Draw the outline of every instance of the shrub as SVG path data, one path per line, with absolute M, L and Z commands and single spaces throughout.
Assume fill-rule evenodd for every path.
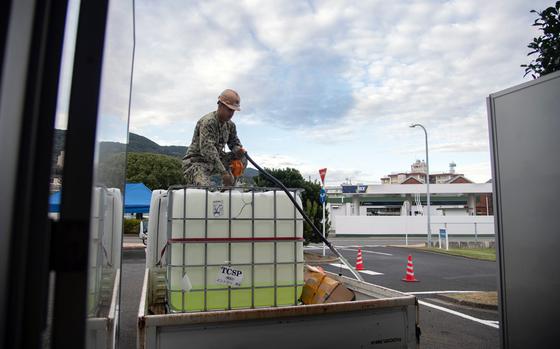
M 136 219 L 124 219 L 124 234 L 131 234 L 138 235 L 139 232 L 140 220 Z

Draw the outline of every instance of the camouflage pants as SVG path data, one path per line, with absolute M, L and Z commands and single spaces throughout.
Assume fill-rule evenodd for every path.
M 186 182 L 187 185 L 198 186 L 209 186 L 213 185 L 211 179 L 212 175 L 220 175 L 214 168 L 212 164 L 198 160 L 186 159 L 183 162 L 183 171 Z M 227 171 L 231 173 L 230 168 L 231 161 L 238 158 L 231 152 L 220 154 L 220 159 Z M 246 168 L 247 162 L 245 157 L 241 159 Z M 221 184 L 221 176 L 218 177 Z

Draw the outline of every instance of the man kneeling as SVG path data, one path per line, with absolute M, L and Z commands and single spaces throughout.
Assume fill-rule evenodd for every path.
M 244 169 L 246 165 L 245 152 L 237 135 L 235 124 L 231 120 L 235 112 L 240 110 L 240 98 L 236 91 L 225 89 L 218 98 L 217 110 L 205 115 L 197 122 L 191 144 L 188 148 L 187 152 L 183 159 L 183 170 L 187 185 L 202 186 L 211 186 L 210 176 L 215 175 L 220 175 L 224 186 L 232 186 L 235 182 L 230 170 L 231 161 L 242 160 Z M 224 151 L 226 143 L 231 152 Z

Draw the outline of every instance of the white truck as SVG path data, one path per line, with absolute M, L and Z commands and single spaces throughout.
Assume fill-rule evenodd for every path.
M 418 304 L 416 297 L 369 283 L 330 273 L 328 275 L 356 293 L 355 301 L 305 305 L 297 301 L 304 281 L 303 270 L 303 220 L 286 196 L 275 189 L 262 192 L 251 190 L 212 191 L 188 188 L 170 188 L 169 191 L 153 191 L 151 203 L 145 275 L 138 315 L 137 347 L 149 349 L 194 348 L 324 348 L 328 347 L 367 348 L 417 348 L 419 343 Z M 220 265 L 228 265 L 243 271 L 248 276 L 236 287 L 225 287 L 216 284 L 215 274 Z M 296 190 L 292 195 L 301 203 Z

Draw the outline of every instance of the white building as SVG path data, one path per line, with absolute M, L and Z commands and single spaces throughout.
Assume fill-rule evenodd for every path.
M 327 187 L 327 206 L 331 215 L 356 216 L 411 216 L 424 215 L 427 209 L 426 190 L 426 184 L 380 184 L 376 185 L 345 185 L 333 187 Z M 491 206 L 492 183 L 454 183 L 452 184 L 430 184 L 431 200 L 431 216 L 457 216 L 492 215 Z
M 339 235 L 354 235 L 377 236 L 390 235 L 425 236 L 427 231 L 426 184 L 378 184 L 376 185 L 345 185 L 333 187 L 327 187 L 327 203 L 332 223 L 330 232 Z M 492 183 L 456 183 L 454 184 L 430 184 L 431 218 L 431 228 L 432 234 L 437 234 L 441 228 L 447 230 L 450 235 L 477 236 L 494 236 L 494 218 L 492 214 Z

